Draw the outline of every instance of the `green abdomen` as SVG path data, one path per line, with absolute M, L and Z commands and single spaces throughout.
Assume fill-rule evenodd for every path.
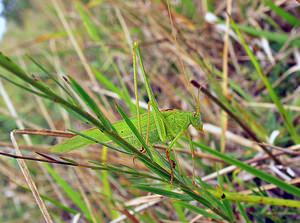
M 175 110 L 161 112 L 167 121 L 169 127 L 166 127 L 167 135 L 167 141 L 171 141 L 174 137 L 174 134 L 178 133 L 186 124 L 188 120 L 186 114 L 188 113 Z M 51 150 L 53 152 L 66 152 L 89 145 L 96 143 L 81 136 L 75 136 L 66 140 L 62 143 L 54 146 Z M 141 144 L 124 121 L 120 121 L 113 124 L 119 135 L 125 140 L 133 146 L 137 148 L 141 148 Z M 108 143 L 112 142 L 110 138 L 99 130 L 94 128 L 93 129 L 89 129 L 82 132 L 84 134 L 99 141 L 99 142 Z M 149 127 L 149 144 L 161 143 L 155 123 L 154 118 L 151 112 L 149 119 L 150 124 Z M 144 113 L 141 117 L 141 127 L 142 131 L 141 133 L 146 142 L 148 115 Z M 131 120 L 138 130 L 139 130 L 137 118 L 132 118 Z

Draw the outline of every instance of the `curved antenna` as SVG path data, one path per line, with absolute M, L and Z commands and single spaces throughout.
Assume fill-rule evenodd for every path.
M 200 114 L 200 88 L 198 88 L 197 100 L 196 104 L 197 102 L 196 107 L 197 105 L 196 110 L 196 114 Z

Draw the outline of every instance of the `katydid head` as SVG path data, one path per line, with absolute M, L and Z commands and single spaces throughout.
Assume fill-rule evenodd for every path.
M 204 130 L 203 129 L 203 123 L 201 118 L 201 114 L 198 112 L 193 112 L 190 117 L 190 122 L 193 127 L 200 131 Z
M 198 89 L 198 94 L 196 100 L 196 112 L 192 113 L 192 115 L 190 117 L 190 121 L 193 127 L 194 127 L 199 131 L 203 131 L 203 123 L 201 118 L 200 107 L 200 85 L 197 81 L 193 80 L 192 79 L 191 84 Z
M 190 118 L 190 122 L 194 128 L 198 130 L 199 131 L 203 131 L 203 123 L 201 118 L 200 107 L 200 86 L 197 81 L 192 80 L 191 83 L 195 87 L 198 89 L 198 94 L 196 99 L 195 97 L 196 103 L 196 112 L 191 113 Z

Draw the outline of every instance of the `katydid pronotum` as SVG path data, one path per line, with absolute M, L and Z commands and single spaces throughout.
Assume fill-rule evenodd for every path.
M 202 131 L 203 124 L 201 118 L 199 103 L 199 100 L 197 103 L 197 112 L 189 112 L 172 109 L 160 111 L 149 83 L 147 75 L 145 71 L 139 48 L 136 42 L 133 49 L 134 73 L 135 87 L 137 78 L 136 65 L 136 52 L 139 59 L 146 88 L 149 99 L 148 109 L 148 113 L 139 115 L 138 95 L 136 87 L 135 91 L 137 102 L 137 116 L 131 119 L 131 121 L 137 128 L 140 132 L 142 136 L 146 137 L 146 143 L 150 145 L 161 143 L 169 143 L 169 144 L 166 150 L 166 156 L 170 164 L 171 174 L 171 181 L 173 181 L 173 162 L 170 157 L 170 151 L 176 142 L 187 130 L 191 124 L 197 130 Z M 66 152 L 85 146 L 96 143 L 79 135 L 66 140 L 63 142 L 52 147 L 52 152 Z M 123 119 L 113 124 L 113 127 L 120 136 L 133 146 L 141 148 L 142 146 L 132 131 Z M 92 128 L 82 132 L 82 134 L 101 142 L 108 143 L 112 142 L 110 138 L 96 128 Z M 194 152 L 192 148 L 192 155 L 194 159 Z M 152 111 L 150 113 L 150 106 L 152 107 Z M 194 172 L 193 174 L 193 182 L 194 180 Z

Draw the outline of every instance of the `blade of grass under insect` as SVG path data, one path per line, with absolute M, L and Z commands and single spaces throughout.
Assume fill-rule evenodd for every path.
M 241 43 L 255 68 L 257 73 L 262 80 L 266 87 L 271 98 L 275 104 L 284 121 L 284 124 L 291 136 L 294 142 L 298 144 L 300 143 L 300 138 L 296 130 L 293 125 L 289 115 L 288 114 L 282 104 L 272 86 L 272 85 L 267 77 L 264 73 L 258 61 L 250 48 L 243 37 L 238 27 L 232 19 L 231 23 L 241 42 Z
M 125 154 L 132 155 L 132 153 L 129 153 L 126 151 L 119 149 L 118 148 L 107 143 L 101 142 L 98 140 L 88 135 L 81 132 L 69 129 L 68 131 L 69 131 L 78 135 L 82 136 L 82 137 L 87 139 L 91 141 L 101 145 L 105 147 L 107 147 L 118 152 Z M 68 145 L 67 149 L 64 148 L 63 144 L 60 144 L 63 146 L 59 148 L 57 147 L 56 146 L 57 150 L 51 150 L 54 152 L 66 152 L 70 151 L 69 148 L 73 146 Z
M 300 25 L 300 19 L 298 18 L 297 18 L 282 8 L 276 5 L 273 1 L 269 0 L 264 0 L 264 3 L 268 6 L 278 15 L 285 20 L 291 25 L 297 27 L 299 27 Z
M 246 212 L 243 206 L 240 202 L 237 202 L 237 206 L 239 211 L 243 217 L 246 223 L 251 223 L 252 222 L 248 217 Z
M 199 178 L 200 187 L 199 192 L 213 207 L 218 209 L 223 210 L 224 213 L 226 213 L 226 208 L 223 204 L 221 199 L 220 198 L 216 198 L 211 192 L 211 191 L 215 191 L 216 189 L 214 188 L 210 185 L 201 180 L 201 178 Z M 218 191 L 219 188 L 217 188 L 217 191 Z
M 207 200 L 205 196 L 200 192 L 201 196 L 200 196 L 194 192 L 191 188 L 186 187 L 182 185 L 181 184 L 181 189 L 187 194 L 183 194 L 172 191 L 166 189 L 162 189 L 160 188 L 142 185 L 137 185 L 136 187 L 142 190 L 162 195 L 168 197 L 177 199 L 183 201 L 190 201 L 194 199 L 201 203 L 202 204 L 206 207 L 209 208 L 217 214 L 224 218 L 224 219 L 228 219 L 228 217 L 219 209 Z
M 218 178 L 218 185 L 217 190 L 219 189 L 221 193 L 225 190 L 224 185 L 226 185 L 227 190 L 234 190 L 234 188 L 232 185 L 231 180 L 229 180 L 227 175 L 219 175 Z M 232 201 L 228 200 L 226 196 L 224 199 L 221 195 L 221 201 L 224 212 L 227 213 L 227 214 L 231 220 L 232 221 L 234 221 L 234 215 L 233 211 L 234 209 L 232 206 Z
M 89 107 L 96 115 L 103 125 L 104 126 L 108 129 L 116 131 L 112 125 L 109 121 L 104 115 L 103 113 L 97 105 L 96 103 L 88 94 L 77 82 L 76 80 L 70 77 L 69 76 L 71 86 L 81 98 Z
M 123 148 L 128 152 L 130 152 L 135 155 L 138 158 L 153 172 L 159 176 L 163 178 L 162 179 L 156 178 L 152 176 L 150 177 L 157 180 L 163 180 L 163 179 L 167 181 L 171 178 L 170 177 L 169 173 L 160 167 L 157 163 L 153 162 L 146 156 L 140 152 L 132 146 L 125 141 L 124 140 L 118 141 L 118 136 L 114 136 L 116 139 L 113 141 Z M 109 145 L 99 142 L 99 143 L 109 147 L 111 145 Z M 174 179 L 174 182 L 178 183 L 178 179 Z M 83 137 L 85 137 L 84 134 Z M 92 141 L 94 140 L 92 139 L 91 139 Z
M 108 211 L 110 212 L 112 219 L 114 219 L 118 217 L 119 215 L 117 211 L 113 209 L 113 207 L 111 203 L 111 200 L 113 200 L 113 196 L 110 183 L 109 180 L 109 176 L 108 171 L 104 170 L 102 170 L 101 173 L 101 178 L 100 176 L 103 186 L 103 194 L 106 196 L 107 202 Z M 102 149 L 102 153 L 101 156 L 104 167 L 105 166 L 107 161 L 107 155 L 108 149 L 105 145 Z
M 200 203 L 206 207 L 210 209 L 215 213 L 221 217 L 228 221 L 229 219 L 227 215 L 221 210 L 220 210 L 212 205 L 212 204 L 203 197 L 202 196 L 197 194 L 197 193 L 192 192 L 189 188 L 181 188 L 183 192 L 184 192 Z
M 143 147 L 147 152 L 147 153 L 152 161 L 153 161 L 153 158 L 152 153 L 150 149 L 141 135 L 138 131 L 137 129 L 126 114 L 122 109 L 121 107 L 116 104 L 116 107 L 119 113 L 125 121 L 128 126 L 139 141 Z
M 89 161 L 89 162 L 94 164 L 98 167 L 94 169 L 97 169 L 104 170 L 116 173 L 122 173 L 145 179 L 151 179 L 159 181 L 162 181 L 162 179 L 154 176 L 145 172 L 139 171 L 135 170 L 137 169 L 130 168 L 127 166 L 115 166 L 106 164 L 106 165 L 98 161 Z
M 144 185 L 135 185 L 134 187 L 144 191 L 150 192 L 156 194 L 162 195 L 167 197 L 176 199 L 184 201 L 190 201 L 192 200 L 190 196 L 187 196 L 189 195 L 179 193 L 168 190 L 155 187 L 148 186 Z
M 173 206 L 175 210 L 179 220 L 181 221 L 179 222 L 188 223 L 188 221 L 186 217 L 182 206 L 179 204 L 175 202 L 176 203 L 172 203 Z
M 280 206 L 293 207 L 300 208 L 300 202 L 293 200 L 281 199 L 277 198 L 265 197 L 264 198 L 265 194 L 259 196 L 247 195 L 236 193 L 228 192 L 220 190 L 216 190 L 209 185 L 205 186 L 206 184 L 200 179 L 202 189 L 194 194 L 193 189 L 190 189 L 180 182 L 179 184 L 183 191 L 188 191 L 194 195 L 192 196 L 198 196 L 199 192 L 204 198 L 206 198 L 211 206 L 216 210 L 218 206 L 222 211 L 223 207 L 218 204 L 220 203 L 217 199 L 222 201 L 225 199 L 236 202 L 244 202 L 256 204 L 275 205 Z M 142 173 L 131 168 L 128 168 L 128 170 L 121 169 L 121 167 L 115 167 L 111 165 L 105 165 L 105 166 L 97 161 L 92 161 L 98 166 L 90 166 L 82 165 L 78 163 L 74 166 L 79 166 L 93 169 L 98 170 L 105 170 L 114 172 L 119 173 L 129 174 L 130 175 L 137 176 L 140 178 L 147 178 L 156 180 L 161 181 L 161 179 L 152 176 L 145 173 Z M 69 160 L 68 158 L 63 160 Z M 71 163 L 75 163 L 72 160 Z M 210 189 L 206 189 L 208 186 Z M 166 191 L 170 191 L 167 188 Z M 217 200 L 217 203 L 213 202 Z M 213 201 L 210 199 L 213 198 Z M 142 185 L 140 186 L 146 186 Z
M 68 182 L 65 181 L 49 164 L 45 164 L 45 168 L 46 168 L 48 172 L 59 186 L 61 187 L 68 196 L 73 203 L 79 208 L 80 208 L 82 212 L 86 217 L 91 219 L 92 217 L 91 215 L 92 213 L 85 204 L 86 203 L 82 202 L 83 198 L 81 197 L 80 193 L 73 189 Z M 93 219 L 95 219 L 94 216 Z
M 300 197 L 300 189 L 292 185 L 290 185 L 279 179 L 269 174 L 255 168 L 251 166 L 233 158 L 210 148 L 203 144 L 199 143 L 193 142 L 195 146 L 196 146 L 209 153 L 215 156 L 232 165 L 234 165 L 246 171 L 263 180 L 270 183 L 275 185 L 285 191 L 298 197 Z
M 222 218 L 217 215 L 213 213 L 210 213 L 208 212 L 204 209 L 188 203 L 181 201 L 177 201 L 174 203 L 177 203 L 181 205 L 183 207 L 188 209 L 189 210 L 198 214 L 200 214 L 207 218 L 210 218 L 216 220 L 221 220 Z
M 225 213 L 226 213 L 230 220 L 230 222 L 234 222 L 235 217 L 234 219 L 234 217 L 233 208 L 231 203 L 228 199 L 224 198 L 226 199 L 222 199 L 223 209 Z

